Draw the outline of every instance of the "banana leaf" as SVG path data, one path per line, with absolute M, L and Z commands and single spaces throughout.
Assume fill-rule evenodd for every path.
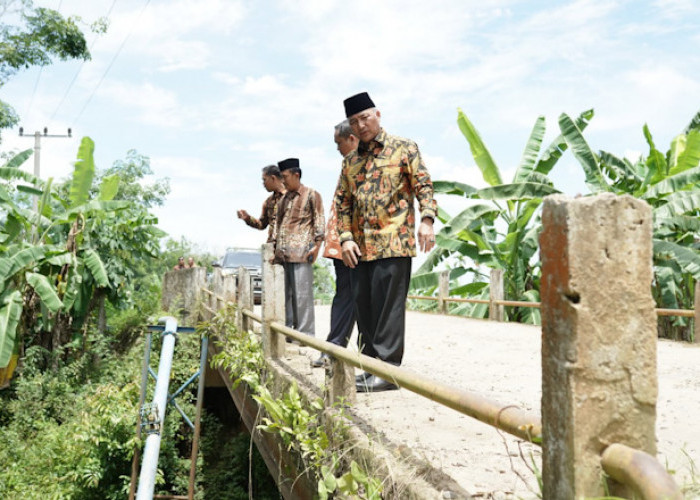
M 469 198 L 469 197 L 478 190 L 471 186 L 459 182 L 451 181 L 435 180 L 433 182 L 434 194 L 450 194 L 462 196 Z
M 70 207 L 75 207 L 83 204 L 87 202 L 94 175 L 95 168 L 93 156 L 94 150 L 94 142 L 88 137 L 83 137 L 78 152 L 75 164 L 69 193 Z
M 414 272 L 417 274 L 428 272 L 438 265 L 439 263 L 450 255 L 450 251 L 439 246 L 435 246 L 431 252 L 427 256 L 425 260 L 419 268 Z
M 536 171 L 545 175 L 550 172 L 558 160 L 568 148 L 568 145 L 563 135 L 559 134 L 542 154 L 540 160 L 537 162 Z M 594 109 L 590 109 L 583 112 L 577 117 L 575 122 L 579 130 L 582 131 L 586 128 L 589 122 L 594 116 Z
M 659 218 L 654 221 L 654 225 L 655 235 L 657 231 L 668 230 L 669 234 L 673 234 L 678 232 L 683 233 L 700 233 L 700 219 L 695 216 L 680 215 L 682 216 L 678 216 L 667 218 Z
M 501 174 L 490 153 L 481 139 L 476 129 L 461 109 L 458 108 L 458 115 L 457 122 L 460 129 L 469 143 L 471 152 L 474 159 L 482 174 L 483 179 L 491 186 L 495 185 L 502 184 Z
M 668 265 L 665 263 L 657 263 L 655 266 L 655 276 L 656 286 L 660 295 L 659 299 L 660 307 L 674 309 L 679 308 L 677 297 L 681 295 L 676 281 L 677 277 L 677 269 L 673 269 L 677 266 Z
M 22 297 L 20 291 L 15 290 L 7 294 L 0 295 L 0 368 L 6 368 L 9 363 L 17 341 L 17 329 L 22 311 Z
M 120 180 L 118 175 L 114 174 L 103 179 L 100 185 L 98 199 L 101 201 L 109 201 L 113 199 L 116 195 L 119 189 Z
M 672 242 L 654 239 L 653 242 L 653 250 L 655 259 L 663 260 L 664 258 L 671 259 L 685 272 L 691 274 L 696 281 L 700 279 L 700 253 L 690 248 L 682 246 Z
M 410 289 L 423 289 L 433 287 L 438 287 L 441 271 L 439 271 L 421 274 L 415 274 L 411 277 L 410 284 Z M 460 268 L 454 268 L 450 270 L 449 279 L 451 281 L 460 277 L 467 273 L 468 269 L 459 267 Z
M 27 281 L 37 294 L 43 303 L 50 311 L 55 313 L 63 307 L 63 303 L 58 296 L 55 289 L 46 276 L 37 273 L 27 272 L 25 275 Z
M 484 288 L 488 286 L 488 283 L 484 282 L 473 282 L 455 288 L 450 290 L 450 295 L 452 296 L 465 297 L 473 295 L 481 292 Z
M 545 131 L 545 116 L 539 116 L 534 124 L 520 162 L 517 168 L 513 179 L 513 183 L 517 183 L 530 181 L 531 174 L 535 172 L 536 163 L 540 150 Z
M 611 190 L 604 180 L 599 165 L 597 157 L 590 148 L 580 130 L 569 116 L 562 112 L 559 118 L 559 123 L 562 134 L 571 148 L 572 152 L 583 168 L 586 177 L 585 182 L 593 194 Z
M 700 184 L 700 167 L 688 169 L 667 177 L 659 182 L 651 186 L 642 194 L 641 198 L 646 200 L 660 198 L 667 194 L 685 190 L 686 189 L 696 187 Z
M 46 252 L 45 248 L 40 246 L 41 247 L 31 247 L 20 250 L 7 257 L 0 257 L 0 282 L 4 281 L 11 277 L 19 271 L 33 265 L 44 258 Z
M 17 168 L 9 167 L 0 167 L 0 179 L 7 180 L 23 180 L 31 184 L 36 185 L 42 185 L 43 183 L 39 178 L 29 173 L 24 171 Z
M 98 253 L 93 249 L 87 249 L 82 252 L 81 257 L 86 266 L 90 271 L 97 284 L 101 287 L 109 287 L 109 281 L 105 267 Z
M 497 209 L 489 205 L 481 204 L 477 204 L 469 207 L 446 223 L 439 232 L 442 236 L 451 237 L 462 231 L 471 225 L 475 220 L 490 214 L 495 216 L 498 212 Z
M 545 184 L 530 182 L 522 182 L 511 184 L 503 184 L 478 190 L 477 194 L 480 199 L 491 200 L 524 200 L 536 198 L 539 199 L 552 194 L 557 194 L 561 192 L 552 186 Z
M 685 141 L 685 146 L 682 151 L 678 153 L 677 164 L 669 170 L 669 175 L 673 175 L 697 167 L 700 163 L 700 130 L 692 130 L 687 135 Z
M 1 168 L 17 168 L 23 164 L 33 153 L 33 149 L 30 148 L 19 153 L 5 163 Z
M 698 111 L 689 124 L 685 129 L 684 132 L 686 134 L 692 130 L 700 130 L 700 111 Z
M 668 218 L 686 214 L 690 215 L 695 214 L 700 210 L 700 190 L 684 191 L 673 193 L 663 199 L 666 203 L 660 206 L 653 208 L 653 212 L 654 218 Z

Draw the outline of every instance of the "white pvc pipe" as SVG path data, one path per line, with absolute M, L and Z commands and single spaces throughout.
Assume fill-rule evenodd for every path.
M 157 407 L 161 430 L 162 429 L 166 411 L 169 382 L 177 330 L 177 320 L 172 317 L 159 318 L 159 322 L 165 322 L 160 358 L 153 403 Z M 158 432 L 148 434 L 146 438 L 136 500 L 151 500 L 154 493 L 161 439 L 161 433 L 159 429 Z

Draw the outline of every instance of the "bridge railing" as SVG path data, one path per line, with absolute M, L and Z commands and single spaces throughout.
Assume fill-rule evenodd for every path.
M 503 280 L 503 271 L 499 269 L 491 269 L 490 274 L 491 291 L 489 299 L 485 299 L 465 297 L 453 297 L 449 295 L 449 271 L 442 271 L 439 277 L 438 294 L 434 296 L 418 295 L 408 295 L 408 299 L 438 302 L 437 311 L 442 314 L 449 314 L 448 303 L 461 303 L 484 304 L 489 305 L 489 320 L 504 321 L 504 306 L 541 309 L 541 302 L 535 302 L 511 300 L 504 300 L 502 293 L 504 289 Z M 681 309 L 655 308 L 656 316 L 671 316 L 693 318 L 694 322 L 694 343 L 700 343 L 700 280 L 695 285 L 695 298 L 694 309 Z
M 250 280 L 245 269 L 240 268 L 235 302 L 238 306 L 238 326 L 249 331 L 259 324 L 265 356 L 272 359 L 283 356 L 286 344 L 285 336 L 331 356 L 332 361 L 326 370 L 326 398 L 328 405 L 342 397 L 348 404 L 355 401 L 354 367 L 365 370 L 415 393 L 523 439 L 543 446 L 543 477 L 546 498 L 569 498 L 600 495 L 600 472 L 604 470 L 615 482 L 612 492 L 619 496 L 647 499 L 682 499 L 683 495 L 673 479 L 653 455 L 656 449 L 654 432 L 656 396 L 655 328 L 636 319 L 632 323 L 641 328 L 618 342 L 633 342 L 636 349 L 653 352 L 653 360 L 639 356 L 627 356 L 622 359 L 609 358 L 616 355 L 607 339 L 601 342 L 587 336 L 588 330 L 605 331 L 606 327 L 617 328 L 625 310 L 615 311 L 615 323 L 607 322 L 605 316 L 590 317 L 589 313 L 577 307 L 581 299 L 576 292 L 570 292 L 572 275 L 586 281 L 586 275 L 575 272 L 580 262 L 570 256 L 567 269 L 559 269 L 561 263 L 545 265 L 542 273 L 551 272 L 558 291 L 543 292 L 543 325 L 543 353 L 543 395 L 542 418 L 512 405 L 506 405 L 467 391 L 455 388 L 288 328 L 281 322 L 284 315 L 284 280 L 281 266 L 270 264 L 272 249 L 270 245 L 263 245 L 263 292 L 262 315 L 255 314 Z M 562 242 L 559 229 L 552 242 L 543 237 L 543 259 L 559 258 L 562 244 L 570 245 L 569 250 L 585 261 L 586 245 L 572 237 Z M 611 386 L 611 375 L 597 373 L 608 365 L 584 366 L 587 360 L 607 359 L 621 366 L 613 368 L 614 373 L 629 373 L 634 380 Z M 203 291 L 210 301 L 204 308 L 211 314 L 230 299 L 208 290 Z M 650 272 L 627 273 L 619 278 L 643 287 Z M 523 303 L 496 298 L 486 302 L 496 306 L 534 306 L 534 303 Z M 651 215 L 633 203 L 634 219 L 650 220 Z M 597 398 L 602 400 L 587 415 L 585 405 Z M 554 225 L 582 223 L 575 220 L 555 221 Z M 623 224 L 631 217 L 619 217 L 610 224 Z M 597 449 L 581 445 L 592 441 L 600 442 Z M 613 428 L 616 434 L 609 436 L 596 434 Z M 443 296 L 442 303 L 475 299 L 450 299 Z M 640 251 L 642 268 L 646 263 L 647 254 Z M 544 212 L 562 210 L 558 206 L 546 208 Z M 596 277 L 591 277 L 591 288 L 596 289 Z M 576 286 L 585 289 L 587 284 L 577 282 Z M 589 425 L 592 419 L 601 425 Z M 626 418 L 620 421 L 620 414 L 627 414 Z M 601 201 L 604 210 L 611 208 Z M 605 234 L 619 234 L 612 230 Z M 648 322 L 649 314 L 642 314 Z M 630 406 L 639 403 L 639 408 Z

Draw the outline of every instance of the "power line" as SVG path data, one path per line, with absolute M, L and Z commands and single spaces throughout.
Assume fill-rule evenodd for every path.
M 132 23 L 128 33 L 115 54 L 95 88 L 76 117 L 73 121 L 74 125 L 80 118 L 104 80 L 117 58 L 120 54 L 131 34 L 136 23 Z M 149 5 L 151 0 L 147 0 L 140 12 L 137 19 L 140 19 L 147 6 Z
M 78 77 L 82 70 L 85 63 L 83 59 L 77 71 L 74 75 L 65 92 L 59 103 L 50 117 L 49 121 L 52 121 L 63 104 Z M 113 0 L 113 1 L 105 17 L 109 20 L 112 11 L 115 5 L 117 0 Z M 99 34 L 96 34 L 91 44 L 89 49 L 91 53 L 96 43 L 99 38 Z

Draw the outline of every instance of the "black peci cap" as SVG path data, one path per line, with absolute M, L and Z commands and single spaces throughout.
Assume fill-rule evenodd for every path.
M 375 104 L 370 97 L 367 92 L 363 92 L 348 98 L 344 100 L 344 105 L 347 118 L 367 109 L 374 108 Z
M 277 163 L 280 170 L 281 171 L 283 171 L 294 167 L 298 168 L 300 167 L 299 160 L 296 158 L 288 158 Z

